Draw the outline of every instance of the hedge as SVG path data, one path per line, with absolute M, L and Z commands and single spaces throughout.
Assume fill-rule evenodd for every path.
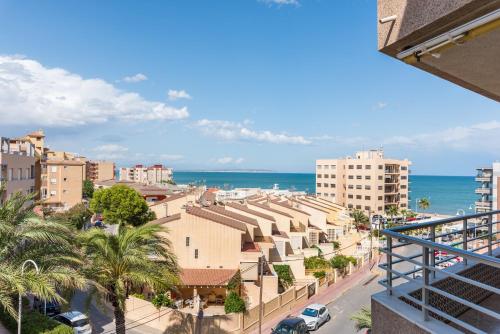
M 22 314 L 21 334 L 73 334 L 73 329 L 66 325 L 60 323 L 35 311 L 30 311 Z M 17 321 L 12 316 L 8 314 L 2 309 L 0 309 L 0 320 L 5 327 L 12 333 L 17 333 Z
M 245 312 L 246 308 L 244 300 L 235 292 L 231 291 L 227 297 L 226 297 L 224 305 L 224 309 L 226 314 L 231 313 L 240 313 Z
M 277 274 L 280 282 L 284 287 L 287 287 L 293 284 L 293 277 L 289 265 L 273 265 L 273 267 Z

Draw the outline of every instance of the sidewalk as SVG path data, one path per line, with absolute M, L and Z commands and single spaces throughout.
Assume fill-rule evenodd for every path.
M 276 326 L 279 321 L 290 315 L 296 315 L 300 313 L 306 305 L 317 303 L 328 305 L 347 291 L 356 285 L 361 281 L 370 278 L 374 275 L 376 275 L 377 263 L 379 261 L 379 257 L 375 257 L 374 260 L 375 264 L 373 267 L 373 273 L 370 269 L 374 263 L 367 262 L 363 267 L 363 268 L 349 276 L 340 280 L 326 289 L 323 293 L 313 296 L 304 303 L 300 305 L 296 305 L 290 312 L 286 314 L 273 319 L 267 322 L 262 325 L 262 333 L 270 333 L 272 328 Z M 252 334 L 258 334 L 258 329 L 252 332 Z

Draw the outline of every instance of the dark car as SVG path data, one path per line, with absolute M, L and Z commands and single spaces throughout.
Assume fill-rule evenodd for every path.
M 36 298 L 34 300 L 33 307 L 34 309 L 43 314 L 45 314 L 50 317 L 53 316 L 57 315 L 61 313 L 61 306 L 58 302 L 54 301 L 47 301 L 45 302 Z
M 309 332 L 306 324 L 304 319 L 296 317 L 290 317 L 283 320 L 272 330 L 272 334 L 308 334 Z

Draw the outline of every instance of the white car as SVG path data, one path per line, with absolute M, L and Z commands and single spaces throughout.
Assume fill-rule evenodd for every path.
M 76 311 L 71 311 L 69 312 L 62 313 L 52 318 L 55 320 L 68 326 L 72 328 L 75 334 L 92 334 L 92 329 L 88 317 L 84 314 L 80 312 Z
M 330 320 L 330 316 L 328 308 L 324 305 L 320 304 L 312 304 L 307 306 L 299 316 L 300 318 L 304 319 L 309 330 L 316 330 L 323 324 Z

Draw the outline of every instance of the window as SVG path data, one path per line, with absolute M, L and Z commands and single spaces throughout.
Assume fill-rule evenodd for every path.
M 357 175 L 356 178 L 356 179 L 361 180 L 362 178 L 362 176 L 361 175 Z
M 27 168 L 25 170 L 25 179 L 30 179 L 30 170 L 31 169 Z
M 382 211 L 383 208 L 379 206 L 378 209 L 378 211 Z
M 356 209 L 360 209 L 359 210 L 361 209 L 361 205 L 356 205 Z
M 381 170 L 385 167 L 382 165 L 378 165 L 378 169 Z
M 309 243 L 313 245 L 319 244 L 318 243 L 318 234 L 315 232 L 310 232 L 309 235 Z
M 371 165 L 365 165 L 365 169 L 370 170 L 371 169 Z
M 352 209 L 353 207 L 353 205 L 352 204 L 348 204 L 348 208 Z
M 353 195 L 352 194 L 348 194 L 348 198 L 351 199 L 353 199 Z
M 371 207 L 369 206 L 365 206 L 365 210 L 368 211 L 370 211 Z
M 407 197 L 406 194 L 401 194 L 401 198 L 406 198 Z
M 329 169 L 329 165 L 325 165 L 324 168 L 325 169 Z
M 336 169 L 336 165 L 331 165 L 331 169 Z
M 371 186 L 369 185 L 365 185 L 365 190 L 371 190 Z
M 406 204 L 405 203 L 401 203 L 400 206 L 402 207 L 406 207 Z
M 407 170 L 407 167 L 405 166 L 401 166 L 401 170 Z
M 401 189 L 405 189 L 408 187 L 405 185 L 401 185 L 400 187 Z
M 317 169 L 319 170 L 323 168 L 322 167 L 321 165 L 317 165 Z
M 322 174 L 318 174 L 317 177 L 318 178 L 322 178 Z
M 317 183 L 317 187 L 321 187 L 321 183 Z
M 365 200 L 371 200 L 371 196 L 365 196 Z
M 327 185 L 329 184 L 325 183 L 323 185 L 325 188 L 329 186 Z
M 56 171 L 57 173 L 57 166 L 51 166 L 51 172 L 55 173 Z
M 198 249 L 195 249 L 195 256 L 194 254 L 195 259 L 198 259 L 199 253 L 198 254 Z
M 333 174 L 329 177 L 334 178 L 336 178 L 336 176 L 337 175 Z
M 378 190 L 383 190 L 383 186 L 378 186 Z
M 330 184 L 331 189 L 332 188 L 335 188 L 337 186 L 334 184 Z
M 358 165 L 357 164 L 356 169 L 362 169 L 362 165 Z
M 186 246 L 190 246 L 190 237 L 186 237 Z
M 50 193 L 51 196 L 54 196 L 58 193 L 54 190 L 51 190 Z
M 23 175 L 22 168 L 19 168 L 18 171 L 18 180 L 22 180 L 23 179 Z
M 362 199 L 362 196 L 360 195 L 356 195 L 356 199 Z
M 356 185 L 356 189 L 362 189 L 362 185 Z
M 8 180 L 11 181 L 12 181 L 14 176 L 13 174 L 13 170 L 11 167 L 8 171 Z
M 329 178 L 329 174 L 324 174 L 324 178 Z
M 322 193 L 317 193 L 317 196 L 322 196 Z
M 371 176 L 370 175 L 366 175 L 365 178 L 367 180 L 371 180 Z
M 56 178 L 51 178 L 51 184 L 56 184 L 57 182 Z
M 354 188 L 353 185 L 348 185 L 348 189 L 353 189 Z
M 349 164 L 348 169 L 354 169 L 354 165 L 350 165 Z
M 383 180 L 383 176 L 381 175 L 379 175 L 378 178 L 378 180 Z
M 378 196 L 378 200 L 383 200 L 383 196 Z
M 349 179 L 353 179 L 353 175 L 349 175 L 348 178 Z
M 407 176 L 401 176 L 402 181 L 403 180 L 406 180 L 407 178 Z
M 62 181 L 65 181 L 66 183 L 67 179 L 66 177 L 62 179 L 64 180 Z

